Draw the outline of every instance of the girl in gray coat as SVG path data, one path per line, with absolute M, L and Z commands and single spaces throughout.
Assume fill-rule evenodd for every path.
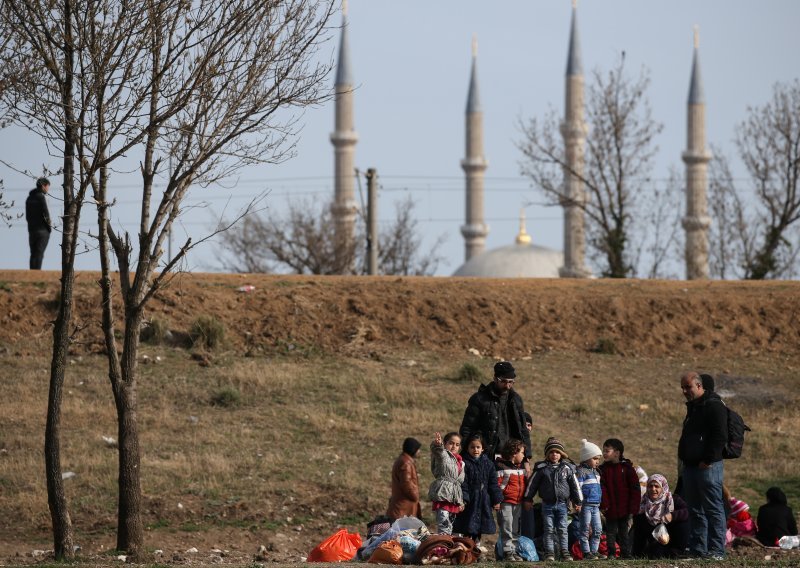
M 457 432 L 451 432 L 445 435 L 443 440 L 440 433 L 436 431 L 431 446 L 432 459 L 431 468 L 434 479 L 429 490 L 428 497 L 432 502 L 432 507 L 436 517 L 438 534 L 452 534 L 453 520 L 458 513 L 464 510 L 465 503 L 462 488 L 465 476 L 462 458 L 459 454 L 461 446 L 461 438 Z

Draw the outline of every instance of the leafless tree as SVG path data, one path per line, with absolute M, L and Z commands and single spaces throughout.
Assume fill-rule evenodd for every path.
M 640 213 L 631 225 L 633 234 L 638 236 L 631 248 L 634 252 L 635 267 L 634 275 L 651 279 L 676 278 L 678 274 L 670 267 L 676 267 L 682 256 L 683 241 L 680 221 L 683 214 L 684 184 L 683 175 L 676 169 L 671 169 L 669 176 L 661 186 L 654 184 L 649 194 L 641 200 Z
M 649 74 L 643 69 L 635 80 L 625 75 L 624 56 L 609 73 L 595 71 L 587 94 L 586 108 L 589 130 L 586 141 L 585 171 L 581 174 L 567 163 L 564 144 L 559 135 L 559 118 L 553 109 L 541 120 L 534 118 L 526 123 L 520 122 L 522 138 L 517 144 L 523 155 L 521 169 L 553 204 L 570 201 L 562 181 L 565 172 L 578 177 L 585 185 L 588 195 L 585 202 L 576 203 L 587 215 L 587 242 L 601 263 L 602 275 L 610 277 L 626 277 L 632 273 L 634 260 L 631 251 L 631 218 L 639 213 L 640 197 L 648 193 L 652 183 L 649 178 L 653 158 L 657 150 L 654 140 L 664 127 L 652 118 L 646 92 L 649 85 Z
M 192 185 L 209 184 L 249 164 L 279 161 L 291 156 L 297 121 L 294 109 L 318 103 L 331 96 L 322 83 L 330 71 L 329 58 L 314 64 L 316 54 L 325 40 L 334 3 L 308 0 L 155 0 L 143 3 L 126 0 L 64 0 L 63 10 L 50 10 L 21 1 L 17 27 L 27 24 L 39 35 L 29 41 L 33 54 L 48 63 L 47 55 L 34 48 L 43 41 L 69 46 L 69 56 L 53 57 L 54 74 L 67 74 L 72 82 L 68 106 L 74 114 L 60 113 L 50 100 L 40 101 L 33 92 L 21 91 L 17 98 L 32 109 L 51 112 L 53 127 L 66 124 L 75 131 L 69 136 L 55 137 L 56 128 L 42 132 L 48 142 L 70 146 L 71 165 L 79 167 L 65 172 L 65 180 L 78 179 L 81 193 L 90 187 L 98 216 L 97 239 L 101 257 L 102 324 L 109 364 L 109 376 L 118 414 L 119 490 L 117 548 L 135 555 L 143 550 L 144 530 L 141 515 L 140 449 L 137 416 L 137 360 L 140 331 L 148 301 L 169 279 L 194 242 L 187 240 L 172 259 L 162 263 L 164 241 Z M 108 211 L 115 203 L 108 193 L 114 164 L 129 154 L 141 156 L 142 196 L 137 239 L 112 225 Z M 117 323 L 112 275 L 112 256 L 119 269 L 119 295 L 123 314 L 121 351 L 114 333 Z M 51 40 L 47 35 L 52 28 L 68 30 Z M 164 172 L 167 158 L 172 157 L 171 172 Z M 164 180 L 161 191 L 155 180 Z
M 754 239 L 757 228 L 751 225 L 747 208 L 731 172 L 728 158 L 719 147 L 712 147 L 713 158 L 709 164 L 709 186 L 708 199 L 709 211 L 712 221 L 709 231 L 709 266 L 711 276 L 719 279 L 740 278 L 744 276 L 745 259 L 753 256 Z
M 75 101 L 78 93 L 75 82 L 75 68 L 77 3 L 70 0 L 57 4 L 6 0 L 0 9 L 0 34 L 4 39 L 0 56 L 2 87 L 0 94 L 3 115 L 9 122 L 37 133 L 46 141 L 51 152 L 63 157 L 63 217 L 61 251 L 61 284 L 58 314 L 54 323 L 45 441 L 45 462 L 49 508 L 52 520 L 55 558 L 61 559 L 74 556 L 73 531 L 61 475 L 61 453 L 60 444 L 62 391 L 65 375 L 65 363 L 71 337 L 75 253 L 78 247 L 78 226 L 86 187 L 75 187 L 76 144 L 79 134 Z
M 335 238 L 334 222 L 329 203 L 315 203 L 311 201 L 290 203 L 286 219 L 273 215 L 251 214 L 235 227 L 220 235 L 221 247 L 228 253 L 223 259 L 223 267 L 234 272 L 265 273 L 279 272 L 288 268 L 292 273 L 326 275 L 343 273 L 346 267 L 354 266 L 357 238 L 343 250 L 336 250 L 338 242 Z
M 379 236 L 379 273 L 386 275 L 414 275 L 418 276 L 433 275 L 436 271 L 439 265 L 444 259 L 439 253 L 439 248 L 443 243 L 446 236 L 440 235 L 426 252 L 422 252 L 422 239 L 417 228 L 418 222 L 414 216 L 414 203 L 410 197 L 396 204 L 395 220 L 382 231 Z
M 343 269 L 336 259 L 342 259 L 356 273 L 366 273 L 366 240 L 363 216 L 357 216 L 356 235 L 345 251 L 334 255 L 336 245 L 334 221 L 331 214 L 330 203 L 315 204 L 311 202 L 290 203 L 285 219 L 274 215 L 250 215 L 242 223 L 221 235 L 221 248 L 227 253 L 223 258 L 223 267 L 234 272 L 272 273 L 288 270 L 298 274 L 341 274 Z M 421 252 L 422 240 L 416 228 L 417 223 L 413 216 L 414 204 L 410 198 L 396 204 L 396 219 L 379 233 L 379 273 L 386 275 L 432 275 L 443 258 L 437 253 L 443 237 L 439 237 L 426 254 Z
M 737 127 L 736 143 L 739 154 L 754 186 L 759 206 L 756 216 L 756 225 L 759 231 L 751 251 L 745 257 L 744 276 L 748 279 L 759 279 L 781 277 L 791 269 L 796 259 L 798 243 L 792 241 L 791 232 L 800 217 L 800 108 L 800 79 L 790 83 L 774 85 L 772 100 L 760 107 L 748 107 L 748 117 Z

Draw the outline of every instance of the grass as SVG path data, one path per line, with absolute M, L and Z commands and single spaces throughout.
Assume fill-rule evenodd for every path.
M 474 369 L 463 383 L 441 373 L 441 368 L 464 369 L 463 359 L 424 352 L 382 356 L 382 360 L 288 353 L 270 358 L 223 356 L 212 367 L 200 368 L 185 351 L 164 346 L 147 346 L 149 356 L 162 356 L 161 364 L 141 367 L 138 415 L 142 440 L 142 480 L 149 540 L 160 531 L 195 534 L 220 526 L 261 535 L 280 530 L 312 541 L 343 526 L 363 532 L 368 519 L 384 512 L 390 487 L 390 469 L 405 436 L 413 436 L 424 443 L 419 468 L 423 495 L 431 479 L 427 445 L 434 431 L 457 430 L 468 398 L 478 388 Z M 548 436 L 556 435 L 573 454 L 584 437 L 598 444 L 613 436 L 626 442 L 626 455 L 651 473 L 662 472 L 674 485 L 677 441 L 685 411 L 677 377 L 689 367 L 737 375 L 726 387 L 736 395 L 728 399 L 751 427 L 743 458 L 726 462 L 726 484 L 756 512 L 769 485 L 781 485 L 795 509 L 800 509 L 800 483 L 793 458 L 800 443 L 798 375 L 798 362 L 779 357 L 707 358 L 638 358 L 588 353 L 549 353 L 514 362 L 518 375 L 517 388 L 534 420 L 533 445 L 537 456 Z M 47 538 L 49 524 L 42 452 L 48 374 L 45 354 L 4 360 L 4 393 L 0 406 L 0 532 L 22 542 Z M 63 468 L 78 475 L 65 483 L 76 532 L 84 541 L 95 532 L 113 532 L 116 521 L 116 451 L 106 447 L 100 436 L 116 436 L 115 412 L 103 357 L 86 355 L 80 365 L 69 369 L 63 393 Z M 225 392 L 238 394 L 239 403 L 217 408 L 208 403 Z M 493 360 L 486 359 L 473 364 L 480 376 L 490 376 Z M 47 337 L 30 346 L 31 353 L 46 353 Z M 401 364 L 413 356 L 415 366 Z M 302 523 L 304 533 L 292 532 Z M 429 505 L 423 512 L 431 520 Z
M 221 346 L 225 338 L 225 326 L 216 316 L 202 315 L 194 320 L 191 325 L 190 336 L 194 345 L 210 349 L 214 349 Z

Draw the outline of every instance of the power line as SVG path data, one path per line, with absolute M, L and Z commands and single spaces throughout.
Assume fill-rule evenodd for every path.
M 416 222 L 431 223 L 461 223 L 465 220 L 461 217 L 455 218 L 436 218 L 432 217 L 424 218 L 415 218 Z M 553 222 L 562 220 L 562 216 L 539 216 L 533 217 L 525 216 L 526 222 Z M 212 226 L 214 222 L 192 221 L 185 221 L 173 225 L 173 227 L 188 226 Z M 488 222 L 519 222 L 520 218 L 518 217 L 498 217 L 484 218 Z M 113 221 L 118 226 L 139 226 L 139 220 L 133 220 L 131 221 Z M 395 218 L 379 219 L 378 223 L 387 225 L 394 222 Z M 11 222 L 10 227 L 21 227 L 26 226 L 25 223 L 17 222 Z M 88 222 L 80 224 L 84 226 L 93 224 Z

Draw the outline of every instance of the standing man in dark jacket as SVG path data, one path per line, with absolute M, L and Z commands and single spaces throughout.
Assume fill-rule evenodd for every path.
M 45 196 L 49 190 L 50 182 L 45 178 L 39 178 L 36 183 L 36 188 L 31 190 L 26 201 L 26 217 L 29 236 L 30 254 L 30 270 L 41 270 L 44 253 L 48 243 L 52 227 Z
M 460 428 L 461 439 L 468 440 L 472 434 L 480 433 L 486 444 L 485 453 L 493 460 L 508 440 L 512 438 L 522 440 L 525 445 L 525 456 L 530 459 L 531 453 L 530 433 L 526 427 L 525 413 L 521 397 L 512 389 L 517 376 L 512 365 L 509 361 L 502 361 L 495 364 L 493 382 L 479 387 L 478 391 L 470 397 Z
M 722 489 L 723 479 L 722 451 L 727 441 L 727 411 L 723 402 L 715 392 L 704 390 L 701 375 L 691 370 L 681 377 L 681 389 L 687 401 L 687 411 L 679 444 L 678 455 L 684 466 L 682 475 L 684 496 L 689 507 L 690 525 L 689 550 L 693 556 L 723 559 L 725 554 L 726 522 Z

